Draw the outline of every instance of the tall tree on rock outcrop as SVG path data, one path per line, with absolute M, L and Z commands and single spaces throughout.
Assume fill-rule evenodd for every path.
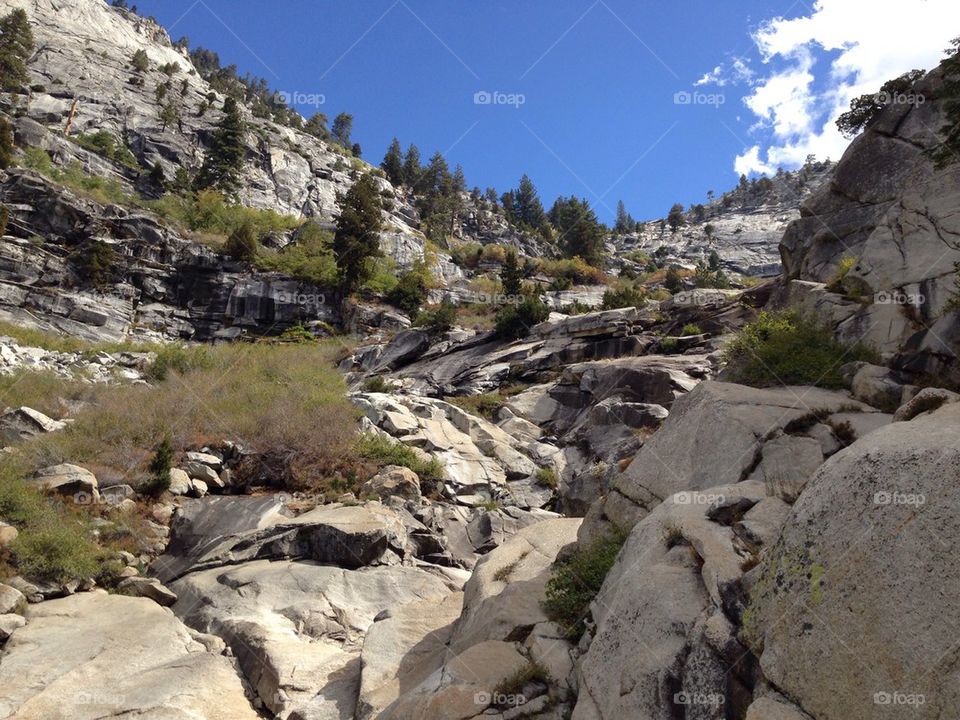
M 515 249 L 509 248 L 506 253 L 506 257 L 500 273 L 501 282 L 505 294 L 511 296 L 519 296 L 522 292 L 522 282 L 523 274 L 518 262 L 518 256 Z
M 393 138 L 381 164 L 381 167 L 384 171 L 389 181 L 395 186 L 403 184 L 404 177 L 403 168 L 403 155 L 400 143 L 397 138 Z
M 27 15 L 23 9 L 16 9 L 0 19 L 0 89 L 7 91 L 15 91 L 27 84 L 29 77 L 27 70 L 27 61 L 34 50 L 34 39 Z
M 338 198 L 339 214 L 333 246 L 338 272 L 341 296 L 346 297 L 357 290 L 369 278 L 371 271 L 371 260 L 380 253 L 379 233 L 382 227 L 382 203 L 377 184 L 371 175 L 365 173 L 347 192 Z
M 521 179 L 518 187 L 513 194 L 513 216 L 519 224 L 533 230 L 540 230 L 546 223 L 546 215 L 535 185 L 525 173 Z
M 242 169 L 246 150 L 244 142 L 245 126 L 237 101 L 228 96 L 223 104 L 223 115 L 213 136 L 210 149 L 198 175 L 196 183 L 199 189 L 217 188 L 229 194 L 235 193 L 240 183 L 240 173 Z
M 354 117 L 350 114 L 343 111 L 335 117 L 331 130 L 331 136 L 334 141 L 346 148 L 351 148 L 352 143 L 351 138 Z
M 604 244 L 606 229 L 599 221 L 588 201 L 571 196 L 570 198 L 558 198 L 550 210 L 549 217 L 551 223 L 559 232 L 565 254 L 570 257 L 579 257 L 594 267 L 602 267 L 604 258 Z
M 684 209 L 683 204 L 677 203 L 672 206 L 668 214 L 667 221 L 671 228 L 674 232 L 685 224 Z
M 413 188 L 417 183 L 422 172 L 421 159 L 421 155 L 419 150 L 416 145 L 411 144 L 408 148 L 404 157 L 403 168 L 403 183 L 409 187 Z

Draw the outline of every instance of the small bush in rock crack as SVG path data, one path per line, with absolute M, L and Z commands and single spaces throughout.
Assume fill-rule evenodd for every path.
M 608 534 L 584 546 L 580 546 L 567 558 L 556 563 L 553 568 L 553 573 L 546 587 L 546 598 L 542 606 L 548 617 L 560 625 L 570 639 L 576 640 L 583 634 L 590 604 L 599 591 L 629 533 L 622 529 L 616 528 Z

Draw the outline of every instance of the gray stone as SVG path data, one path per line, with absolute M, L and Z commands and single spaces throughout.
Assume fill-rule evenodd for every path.
M 107 716 L 144 717 L 200 717 L 215 720 L 255 720 L 258 716 L 244 695 L 243 688 L 230 659 L 210 653 L 192 638 L 184 625 L 171 613 L 150 600 L 96 592 L 79 594 L 30 607 L 26 626 L 17 629 L 6 643 L 0 668 L 0 685 L 4 690 L 0 702 L 0 715 L 33 720 L 62 717 L 90 720 Z
M 177 595 L 154 578 L 128 577 L 117 585 L 118 594 L 147 598 L 167 608 L 177 602 Z
M 22 615 L 14 614 L 0 614 L 0 643 L 7 640 L 16 630 L 26 625 L 26 620 Z
M 960 452 L 955 441 L 960 419 L 960 404 L 949 404 L 934 412 L 879 429 L 826 461 L 796 505 L 752 592 L 753 603 L 744 628 L 749 639 L 760 655 L 760 666 L 771 683 L 815 717 L 860 720 L 902 717 L 902 705 L 879 706 L 873 699 L 895 693 L 925 697 L 923 705 L 910 707 L 917 717 L 934 718 L 948 708 L 960 707 L 960 675 L 950 659 L 960 629 L 954 589 L 960 581 L 960 563 L 953 549 L 959 540 L 955 515 L 960 503 L 960 487 L 943 481 L 960 473 Z M 862 663 L 870 672 L 852 672 L 850 662 Z
M 26 605 L 26 599 L 23 594 L 17 589 L 6 584 L 0 583 L 0 615 L 23 611 Z

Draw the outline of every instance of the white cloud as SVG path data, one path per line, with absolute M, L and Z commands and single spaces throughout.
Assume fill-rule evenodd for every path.
M 738 173 L 769 172 L 778 166 L 791 167 L 801 165 L 808 154 L 838 159 L 848 143 L 835 127 L 834 120 L 847 109 L 852 98 L 878 89 L 886 81 L 914 68 L 930 69 L 938 64 L 950 39 L 960 34 L 960 4 L 955 0 L 872 0 L 868 5 L 861 0 L 817 0 L 810 15 L 792 19 L 775 18 L 763 24 L 753 35 L 767 72 L 753 81 L 754 90 L 743 101 L 759 120 L 752 131 L 768 134 L 767 139 L 736 157 L 735 168 Z M 830 52 L 831 61 L 824 60 L 824 51 Z
M 751 82 L 755 74 L 749 65 L 749 60 L 745 58 L 735 57 L 727 69 L 724 65 L 718 65 L 711 71 L 707 73 L 694 83 L 695 86 L 714 85 L 721 87 L 731 84 L 736 85 Z

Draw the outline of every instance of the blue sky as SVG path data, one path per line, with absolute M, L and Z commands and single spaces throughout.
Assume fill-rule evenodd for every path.
M 527 172 L 548 206 L 557 195 L 586 196 L 603 220 L 610 221 L 620 198 L 638 220 L 664 216 L 671 203 L 703 203 L 707 190 L 726 190 L 736 184 L 737 171 L 757 172 L 796 165 L 809 151 L 838 158 L 844 143 L 831 131 L 831 121 L 853 94 L 918 65 L 932 67 L 953 31 L 960 32 L 960 13 L 949 0 L 873 0 L 874 23 L 862 23 L 856 0 L 762 2 L 758 0 L 662 2 L 627 0 L 366 0 L 362 2 L 230 0 L 137 0 L 140 13 L 156 16 L 176 39 L 184 35 L 247 72 L 264 77 L 278 91 L 324 102 L 298 106 L 305 116 L 319 108 L 331 118 L 343 109 L 355 115 L 354 136 L 368 161 L 378 163 L 392 137 L 417 144 L 425 158 L 437 150 L 464 168 L 469 186 L 510 188 Z M 909 16 L 919 32 L 930 27 L 923 39 L 893 42 L 884 28 Z

